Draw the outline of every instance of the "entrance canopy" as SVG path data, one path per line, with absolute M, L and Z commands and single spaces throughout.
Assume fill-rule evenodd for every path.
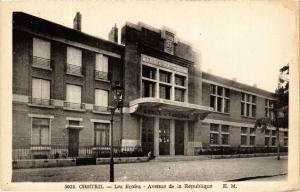
M 129 112 L 133 114 L 148 116 L 158 116 L 162 117 L 178 119 L 187 120 L 192 120 L 199 116 L 201 117 L 199 118 L 205 118 L 209 113 L 213 111 L 214 110 L 210 107 L 199 105 L 183 102 L 174 101 L 156 98 L 140 98 L 135 100 L 134 100 L 129 103 Z

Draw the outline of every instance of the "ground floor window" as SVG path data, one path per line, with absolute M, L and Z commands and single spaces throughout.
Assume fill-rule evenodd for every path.
M 276 144 L 276 137 L 272 137 L 272 146 L 275 146 Z
M 94 123 L 94 136 L 95 146 L 109 146 L 109 128 L 110 124 L 106 123 Z
M 255 136 L 250 136 L 250 145 L 255 145 Z
M 241 145 L 247 145 L 247 136 L 246 135 L 242 135 L 241 138 Z
M 229 125 L 224 125 L 211 123 L 210 126 L 210 144 L 215 145 L 220 145 L 218 144 L 225 145 L 229 145 Z
M 50 143 L 50 119 L 46 118 L 32 118 L 32 145 L 49 145 Z
M 270 140 L 270 138 L 269 137 L 265 137 L 265 146 L 269 146 Z

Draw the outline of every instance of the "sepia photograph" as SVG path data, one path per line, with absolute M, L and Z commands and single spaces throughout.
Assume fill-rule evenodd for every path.
M 5 78 L 10 84 L 9 97 L 1 96 L 2 102 L 10 106 L 8 122 L 10 126 L 0 125 L 6 129 L 1 145 L 6 144 L 5 159 L 9 172 L 6 176 L 11 186 L 30 183 L 31 187 L 43 183 L 56 184 L 61 183 L 59 190 L 201 190 L 239 190 L 240 185 L 259 182 L 258 186 L 281 184 L 277 191 L 294 190 L 299 189 L 299 18 L 299 4 L 295 1 L 156 1 L 47 1 L 43 3 L 7 2 L 2 3 L 7 18 L 0 21 L 10 27 L 6 34 L 10 42 L 9 49 L 2 52 L 10 55 L 4 63 L 9 72 Z M 293 175 L 293 184 L 289 184 Z M 214 182 L 220 183 L 216 188 Z

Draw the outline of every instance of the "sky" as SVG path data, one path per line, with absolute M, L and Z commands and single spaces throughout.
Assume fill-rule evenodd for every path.
M 93 1 L 85 2 L 73 1 L 73 3 L 66 1 L 53 1 L 49 3 L 35 3 L 35 6 L 31 6 L 21 3 L 15 6 L 20 10 L 39 17 L 64 25 L 68 27 L 73 27 L 73 19 L 77 11 L 81 12 L 82 16 L 82 31 L 101 38 L 108 39 L 108 33 L 113 25 L 117 24 L 120 33 L 121 29 L 126 22 L 137 23 L 142 22 L 157 28 L 165 26 L 175 31 L 178 38 L 191 44 L 200 55 L 201 70 L 230 79 L 236 78 L 237 81 L 250 85 L 255 85 L 260 88 L 270 91 L 274 91 L 277 86 L 280 67 L 288 63 L 291 65 L 296 62 L 295 47 L 296 26 L 295 13 L 292 6 L 282 1 L 183 1 L 120 1 Z

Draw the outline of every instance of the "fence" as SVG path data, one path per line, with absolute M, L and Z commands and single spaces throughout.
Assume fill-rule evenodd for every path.
M 221 147 L 208 147 L 198 152 L 199 155 L 232 155 L 251 154 L 256 154 L 273 153 L 277 153 L 277 147 L 225 147 L 219 146 Z M 288 152 L 288 148 L 286 147 L 280 147 L 280 152 Z
M 25 146 L 15 147 L 12 151 L 12 160 L 33 159 L 53 159 L 76 158 L 80 157 L 87 158 L 103 158 L 110 157 L 110 146 L 79 146 L 76 155 L 72 154 L 71 156 L 69 153 L 69 145 L 51 145 L 37 146 L 31 145 L 29 146 Z M 134 147 L 114 146 L 113 149 L 114 157 L 138 157 L 145 156 L 148 154 L 144 154 L 141 147 Z

